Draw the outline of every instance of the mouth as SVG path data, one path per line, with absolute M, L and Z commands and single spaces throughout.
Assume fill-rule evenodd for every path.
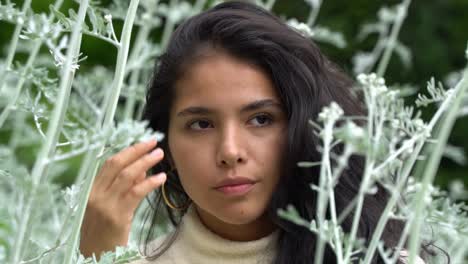
M 254 186 L 257 183 L 253 182 L 252 183 L 248 183 L 238 184 L 227 185 L 216 188 L 216 190 L 226 195 L 236 196 L 243 195 L 247 194 Z
M 225 195 L 236 196 L 244 195 L 246 194 L 253 188 L 257 181 L 248 177 L 240 176 L 236 175 L 238 176 L 230 177 L 226 178 L 219 182 L 215 188 L 214 189 L 220 192 Z

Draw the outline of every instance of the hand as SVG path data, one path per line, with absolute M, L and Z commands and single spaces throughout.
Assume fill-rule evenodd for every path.
M 163 151 L 159 148 L 149 153 L 157 144 L 155 140 L 147 142 L 138 143 L 123 150 L 107 159 L 96 177 L 91 190 L 81 230 L 80 252 L 86 257 L 91 257 L 94 252 L 98 259 L 101 253 L 107 251 L 113 251 L 116 246 L 127 246 L 132 221 L 135 211 L 143 198 L 154 189 L 162 185 L 166 179 L 166 174 L 163 172 L 150 177 L 146 178 L 146 171 L 162 160 L 164 155 Z

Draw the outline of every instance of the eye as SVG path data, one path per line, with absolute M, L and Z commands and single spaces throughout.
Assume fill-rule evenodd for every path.
M 260 114 L 256 116 L 249 120 L 254 126 L 261 127 L 266 126 L 272 123 L 273 122 L 273 118 L 268 114 Z M 209 121 L 205 120 L 195 120 L 188 123 L 187 128 L 191 130 L 204 130 L 208 129 L 211 125 Z
M 197 120 L 193 121 L 188 124 L 188 128 L 192 129 L 193 130 L 203 130 L 207 128 L 211 124 L 206 120 Z
M 253 125 L 263 127 L 261 126 L 266 126 L 272 123 L 273 120 L 270 115 L 266 114 L 260 114 L 251 119 L 251 120 L 255 121 L 255 120 L 257 121 L 253 123 L 255 124 Z

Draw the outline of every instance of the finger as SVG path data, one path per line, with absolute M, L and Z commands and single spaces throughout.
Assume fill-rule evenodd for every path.
M 96 179 L 96 185 L 101 186 L 104 190 L 108 188 L 115 179 L 119 172 L 130 164 L 131 164 L 141 157 L 143 155 L 147 153 L 157 145 L 157 140 L 150 140 L 150 141 L 138 143 L 130 146 L 113 155 L 105 161 Z
M 131 188 L 135 185 L 135 183 L 144 178 L 147 170 L 148 170 L 152 167 L 158 162 L 162 160 L 164 155 L 162 149 L 158 148 L 146 155 L 145 155 L 121 171 L 114 181 L 110 187 L 113 193 L 119 194 L 123 194 L 127 192 Z
M 125 195 L 123 201 L 123 205 L 129 210 L 135 210 L 143 198 L 155 189 L 161 186 L 167 179 L 167 175 L 163 172 L 149 177 L 140 183 L 132 187 Z

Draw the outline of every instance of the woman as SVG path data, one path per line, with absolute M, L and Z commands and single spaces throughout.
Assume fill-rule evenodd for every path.
M 315 44 L 290 28 L 276 17 L 259 7 L 243 2 L 227 2 L 219 5 L 187 20 L 175 30 L 166 51 L 158 60 L 148 94 L 144 117 L 153 129 L 164 133 L 166 137 L 155 151 L 156 142 L 140 143 L 126 149 L 108 159 L 97 177 L 91 194 L 82 232 L 81 250 L 85 255 L 113 249 L 117 245 L 126 245 L 134 212 L 140 202 L 148 193 L 161 186 L 152 206 L 152 227 L 146 237 L 145 255 L 149 258 L 139 263 L 313 263 L 316 237 L 311 231 L 278 217 L 277 210 L 292 203 L 304 219 L 314 219 L 316 210 L 316 192 L 310 189 L 310 183 L 318 184 L 319 168 L 307 169 L 298 167 L 297 162 L 305 160 L 317 161 L 322 158 L 316 147 L 320 142 L 308 124 L 309 119 L 315 120 L 321 108 L 335 100 L 347 115 L 361 115 L 365 113 L 358 99 L 351 94 L 352 81 L 333 64 L 323 56 Z M 363 168 L 363 159 L 353 155 L 335 190 L 337 210 L 341 212 L 358 192 Z M 381 187 L 376 195 L 367 195 L 357 235 L 368 242 L 389 196 Z M 160 208 L 166 209 L 175 231 L 152 242 L 150 238 L 161 214 Z M 399 239 L 404 222 L 390 221 L 382 237 L 388 249 L 395 247 Z M 323 263 L 336 263 L 333 250 L 326 246 Z M 351 215 L 342 224 L 343 230 L 350 232 L 352 221 Z M 146 171 L 153 168 L 157 175 L 145 178 Z M 372 263 L 383 263 L 377 253 Z

